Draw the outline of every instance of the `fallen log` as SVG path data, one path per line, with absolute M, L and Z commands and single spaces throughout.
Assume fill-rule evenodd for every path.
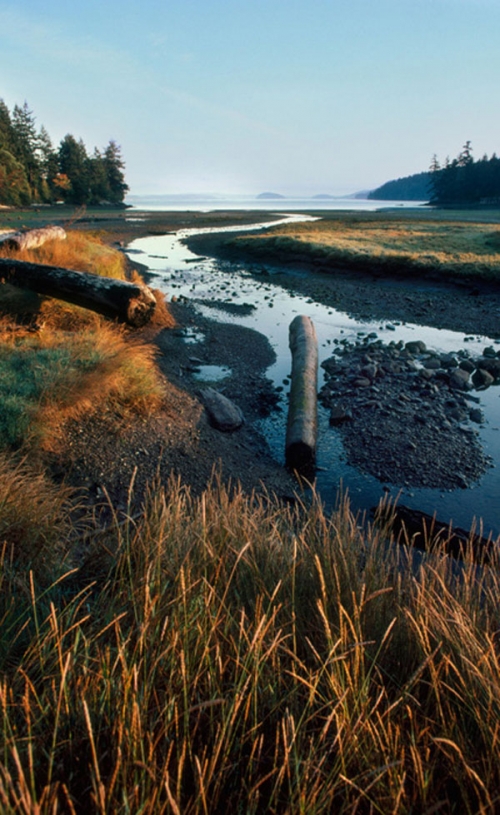
M 18 251 L 32 249 L 39 247 L 49 240 L 65 240 L 67 236 L 65 231 L 62 227 L 56 226 L 48 226 L 46 227 L 29 230 L 25 232 L 13 232 L 0 237 L 0 245 Z
M 289 329 L 289 341 L 292 357 L 292 370 L 285 449 L 286 462 L 287 466 L 300 472 L 311 470 L 315 465 L 317 437 L 317 380 L 318 358 L 317 340 L 314 326 L 309 317 L 298 315 L 291 323 Z
M 26 289 L 86 308 L 90 309 L 111 318 L 116 318 L 134 327 L 139 327 L 150 321 L 156 308 L 156 298 L 147 286 L 141 283 L 134 283 L 53 266 L 0 258 L 0 282 L 10 284 L 19 288 Z
M 471 559 L 476 563 L 485 564 L 498 564 L 500 560 L 500 539 L 494 540 L 490 537 L 486 538 L 472 531 L 468 531 L 437 520 L 436 516 L 401 505 L 392 506 L 382 505 L 374 510 L 375 522 L 379 525 L 388 524 L 396 542 L 424 551 L 442 552 L 460 560 Z

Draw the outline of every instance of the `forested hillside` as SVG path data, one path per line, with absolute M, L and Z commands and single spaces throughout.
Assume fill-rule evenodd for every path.
M 486 154 L 479 160 L 475 161 L 472 155 L 471 141 L 467 141 L 458 156 L 452 160 L 447 157 L 442 167 L 435 155 L 428 171 L 390 181 L 369 193 L 368 198 L 374 200 L 390 200 L 427 201 L 434 206 L 500 206 L 500 160 L 495 153 L 489 158 Z
M 428 201 L 430 196 L 430 172 L 422 172 L 390 181 L 369 193 L 368 198 L 374 200 L 387 200 L 398 201 L 402 200 L 413 201 Z
M 494 153 L 490 158 L 486 155 L 476 162 L 472 155 L 471 141 L 467 141 L 458 157 L 450 161 L 447 157 L 445 164 L 441 167 L 435 155 L 431 167 L 431 203 L 440 206 L 473 206 L 477 205 L 488 206 L 500 206 L 500 160 Z
M 15 206 L 28 205 L 32 203 L 53 203 L 60 201 L 71 204 L 122 203 L 128 188 L 124 176 L 124 165 L 119 146 L 112 139 L 102 151 L 97 148 L 89 155 L 83 141 L 68 133 L 62 140 L 58 147 L 54 147 L 49 134 L 43 125 L 38 130 L 35 117 L 25 101 L 22 107 L 15 105 L 11 113 L 4 101 L 0 98 L 0 204 Z

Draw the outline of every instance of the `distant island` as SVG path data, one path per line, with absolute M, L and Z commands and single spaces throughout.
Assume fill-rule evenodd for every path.
M 270 200 L 283 199 L 286 197 L 282 195 L 277 193 L 271 192 L 263 192 L 257 196 L 257 199 L 264 200 Z

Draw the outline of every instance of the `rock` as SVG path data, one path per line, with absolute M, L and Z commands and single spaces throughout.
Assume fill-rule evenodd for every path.
M 427 349 L 425 342 L 418 340 L 414 341 L 409 341 L 405 343 L 405 349 L 412 354 L 417 354 L 424 353 Z
M 366 365 L 360 370 L 360 374 L 361 378 L 365 378 L 371 380 L 376 379 L 378 369 L 376 364 L 372 363 Z
M 492 358 L 496 358 L 496 352 L 494 347 L 493 346 L 489 346 L 484 348 L 483 352 L 483 356 L 486 357 Z
M 352 412 L 343 407 L 342 405 L 337 403 L 333 403 L 331 407 L 329 421 L 332 426 L 338 426 L 344 422 L 352 420 Z
M 451 387 L 461 390 L 467 390 L 469 386 L 469 372 L 461 368 L 456 368 L 458 369 L 453 370 L 449 378 L 449 383 Z
M 465 359 L 460 362 L 459 367 L 463 370 L 469 372 L 467 373 L 472 373 L 475 369 L 475 364 L 469 359 Z
M 207 388 L 200 391 L 200 395 L 213 427 L 224 432 L 234 431 L 242 426 L 244 422 L 244 417 L 241 409 L 229 399 L 222 394 L 211 388 Z
M 470 411 L 469 416 L 470 420 L 478 424 L 480 424 L 484 423 L 484 417 L 483 413 L 480 409 L 476 408 L 475 408 Z
M 476 360 L 476 367 L 483 370 L 488 372 L 495 380 L 500 378 L 500 359 L 496 358 L 490 358 L 484 357 Z
M 458 367 L 458 362 L 455 356 L 451 354 L 442 354 L 440 357 L 440 363 L 442 368 L 449 369 L 454 369 Z
M 432 357 L 430 358 L 425 360 L 423 363 L 424 368 L 428 369 L 429 370 L 437 370 L 441 368 L 441 364 L 440 360 L 436 357 Z
M 481 368 L 477 368 L 472 375 L 472 381 L 476 388 L 486 388 L 493 384 L 495 380 L 493 376 L 487 371 Z

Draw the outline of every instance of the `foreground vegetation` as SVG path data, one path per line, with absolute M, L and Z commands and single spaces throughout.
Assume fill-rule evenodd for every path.
M 387 543 L 387 530 L 362 532 L 346 505 L 327 518 L 318 504 L 285 509 L 271 500 L 229 493 L 217 483 L 199 499 L 174 481 L 165 489 L 153 485 L 139 519 L 118 520 L 107 530 L 80 529 L 79 548 L 85 542 L 85 561 L 77 569 L 72 555 L 78 531 L 68 523 L 63 500 L 57 504 L 59 521 L 41 525 L 36 555 L 17 515 L 5 513 L 23 487 L 29 503 L 17 508 L 18 515 L 47 500 L 46 486 L 26 482 L 21 468 L 0 482 L 2 538 L 0 613 L 2 621 L 0 802 L 3 812 L 203 813 L 233 810 L 240 812 L 497 812 L 500 786 L 499 563 L 480 569 L 467 562 L 459 571 L 439 552 L 411 565 L 411 553 Z
M 246 236 L 231 240 L 228 244 L 240 252 L 286 260 L 312 262 L 325 269 L 331 266 L 376 270 L 414 277 L 430 273 L 444 279 L 470 277 L 480 280 L 500 282 L 500 229 L 496 224 L 455 219 L 420 217 L 413 212 L 411 217 L 387 214 L 375 214 L 328 216 L 317 222 L 285 225 L 273 228 L 264 235 Z

